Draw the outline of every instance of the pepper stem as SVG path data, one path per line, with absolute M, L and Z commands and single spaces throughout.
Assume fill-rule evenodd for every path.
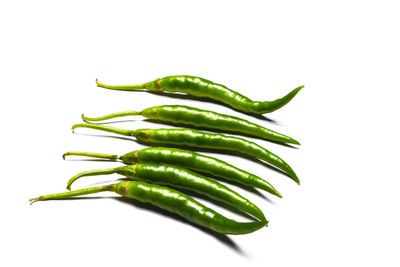
M 128 91 L 141 89 L 145 89 L 145 84 L 126 85 L 108 85 L 98 82 L 98 79 L 96 79 L 96 82 L 97 86 L 104 88 L 116 90 L 121 90 Z
M 96 158 L 108 159 L 109 160 L 115 161 L 121 158 L 120 157 L 120 156 L 113 154 L 106 154 L 91 152 L 83 152 L 71 151 L 64 154 L 63 153 L 63 158 L 64 160 L 66 156 L 80 156 Z
M 116 172 L 117 170 L 117 168 L 110 168 L 108 169 L 102 169 L 87 171 L 82 172 L 70 178 L 70 179 L 67 184 L 67 189 L 69 190 L 71 189 L 71 185 L 78 179 L 85 176 L 92 176 L 101 175 L 112 174 Z
M 83 123 L 81 124 L 76 124 L 72 126 L 72 130 L 74 131 L 74 129 L 79 128 L 88 128 L 100 130 L 127 136 L 134 136 L 135 132 L 134 130 L 127 130 L 113 127 L 104 125 L 88 123 Z
M 85 117 L 83 113 L 81 116 L 82 120 L 85 121 L 89 122 L 92 121 L 102 121 L 114 118 L 120 117 L 131 116 L 140 115 L 141 113 L 142 112 L 132 111 L 122 111 L 124 112 L 111 113 L 113 114 L 106 115 L 99 117 L 89 118 L 91 117 Z
M 86 188 L 67 192 L 45 195 L 34 198 L 29 199 L 30 202 L 35 201 L 49 200 L 56 199 L 66 199 L 78 196 L 90 194 L 106 191 L 110 191 L 114 192 L 115 190 L 115 184 L 110 184 L 112 185 L 107 185 L 103 186 Z

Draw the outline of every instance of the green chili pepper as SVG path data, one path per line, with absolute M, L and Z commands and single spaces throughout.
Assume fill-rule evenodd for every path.
M 186 128 L 182 129 L 146 129 L 128 130 L 102 125 L 88 123 L 84 124 L 77 124 L 72 127 L 73 130 L 80 127 L 101 130 L 127 136 L 133 136 L 140 141 L 152 144 L 164 144 L 184 146 L 202 148 L 223 150 L 224 151 L 231 151 L 258 158 L 265 161 L 289 174 L 290 177 L 299 184 L 299 180 L 297 176 L 290 166 L 286 162 L 276 155 L 255 143 L 248 141 L 244 139 L 226 135 L 209 133 Z
M 238 222 L 227 218 L 213 210 L 207 207 L 190 197 L 178 191 L 165 187 L 138 181 L 125 181 L 119 183 L 110 185 L 88 188 L 62 193 L 46 195 L 30 199 L 30 201 L 38 201 L 56 199 L 65 199 L 73 197 L 106 191 L 111 191 L 126 197 L 134 199 L 145 203 L 149 203 L 153 205 L 177 214 L 192 222 L 208 228 L 220 233 L 229 234 L 245 234 L 253 232 L 265 226 L 269 223 L 265 221 L 245 222 Z
M 133 151 L 120 156 L 111 154 L 105 154 L 89 152 L 68 152 L 63 155 L 63 157 L 71 155 L 82 156 L 107 159 L 116 161 L 119 160 L 126 164 L 130 164 L 142 162 L 151 162 L 177 165 L 190 170 L 198 171 L 227 179 L 233 181 L 238 182 L 245 185 L 262 189 L 281 198 L 281 194 L 268 182 L 257 176 L 235 167 L 221 160 L 190 151 L 181 149 L 160 147 L 150 147 L 144 149 Z
M 164 105 L 147 108 L 139 112 L 137 111 L 127 111 L 115 113 L 95 118 L 86 117 L 82 114 L 82 119 L 86 121 L 101 121 L 113 118 L 126 116 L 141 115 L 147 118 L 159 121 L 198 127 L 226 131 L 243 134 L 277 142 L 286 143 L 290 143 L 300 145 L 300 143 L 292 138 L 250 122 L 236 117 L 186 106 L 178 105 Z
M 72 177 L 68 182 L 67 189 L 70 189 L 72 184 L 81 177 L 88 176 L 100 175 L 117 173 L 132 179 L 137 179 L 148 182 L 164 185 L 168 185 L 192 191 L 204 195 L 213 199 L 224 203 L 228 205 L 246 212 L 261 220 L 266 220 L 265 216 L 259 208 L 251 202 L 226 186 L 214 180 L 182 168 L 171 165 L 165 165 L 150 163 L 139 163 L 131 165 L 107 169 L 94 170 L 82 172 Z
M 97 85 L 100 87 L 117 90 L 125 90 L 129 91 L 133 90 L 144 89 L 151 91 L 163 91 L 184 93 L 198 97 L 206 97 L 226 104 L 236 109 L 244 112 L 260 114 L 272 112 L 282 107 L 292 100 L 295 96 L 304 86 L 299 86 L 283 97 L 272 101 L 254 101 L 230 89 L 223 85 L 212 82 L 203 78 L 185 75 L 180 75 L 176 76 L 169 76 L 157 79 L 148 83 L 131 85 L 108 85 L 100 83 L 96 80 Z

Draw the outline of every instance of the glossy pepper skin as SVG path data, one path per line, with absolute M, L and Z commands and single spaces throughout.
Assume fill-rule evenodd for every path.
M 137 200 L 141 202 L 148 203 L 181 216 L 189 221 L 223 234 L 245 234 L 253 232 L 267 225 L 267 221 L 242 222 L 238 222 L 231 219 L 227 218 L 222 215 L 198 202 L 192 198 L 178 191 L 162 186 L 147 183 L 139 181 L 126 181 L 115 184 L 103 186 L 88 188 L 62 193 L 46 195 L 30 199 L 30 201 L 39 201 L 57 199 L 65 199 L 83 195 L 91 194 L 106 191 L 111 191 L 126 197 Z
M 203 97 L 212 99 L 230 106 L 237 110 L 238 110 L 248 113 L 262 114 L 272 112 L 282 107 L 291 101 L 295 96 L 304 86 L 300 86 L 296 88 L 283 97 L 272 101 L 254 101 L 230 89 L 223 85 L 215 83 L 203 78 L 186 75 L 176 75 L 157 79 L 148 83 L 131 85 L 108 85 L 100 83 L 96 80 L 97 85 L 100 87 L 117 90 L 131 90 L 146 89 L 150 91 L 156 91 L 160 92 L 164 91 L 169 92 L 175 92 L 184 93 L 198 97 Z
M 171 164 L 195 171 L 210 174 L 214 176 L 237 182 L 245 185 L 262 189 L 281 198 L 281 194 L 269 183 L 261 178 L 255 175 L 238 168 L 218 159 L 200 154 L 195 152 L 181 149 L 164 147 L 150 147 L 130 152 L 120 156 L 112 154 L 105 154 L 89 152 L 68 152 L 63 155 L 63 157 L 73 155 L 107 159 L 116 161 L 119 160 L 126 164 L 130 164 L 142 162 L 151 162 L 156 163 Z
M 186 128 L 168 129 L 146 129 L 128 130 L 102 125 L 87 123 L 83 124 L 77 124 L 72 127 L 73 130 L 81 127 L 101 130 L 118 134 L 129 136 L 133 136 L 140 141 L 151 144 L 162 145 L 174 145 L 201 148 L 213 149 L 227 151 L 237 152 L 243 155 L 251 156 L 263 160 L 287 173 L 293 180 L 299 184 L 300 182 L 297 176 L 290 166 L 282 159 L 271 152 L 255 143 L 248 141 L 244 139 L 226 135 L 210 133 Z
M 135 111 L 127 111 L 115 113 L 95 118 L 89 118 L 82 115 L 82 119 L 89 122 L 96 121 L 100 121 L 118 117 L 136 115 L 140 115 L 147 118 L 163 122 L 179 124 L 198 127 L 220 131 L 227 131 L 235 133 L 239 133 L 251 136 L 282 143 L 289 143 L 298 145 L 301 143 L 290 137 L 271 130 L 243 119 L 236 117 L 211 111 L 199 109 L 182 105 L 164 105 L 147 108 L 139 112 Z
M 172 165 L 148 163 L 140 163 L 113 168 L 88 171 L 82 172 L 76 175 L 69 180 L 66 188 L 70 190 L 71 184 L 81 177 L 117 173 L 132 179 L 138 179 L 144 181 L 162 185 L 167 185 L 189 190 L 206 196 L 248 213 L 261 220 L 266 220 L 265 216 L 259 208 L 251 202 L 226 186 L 214 180 L 182 168 Z

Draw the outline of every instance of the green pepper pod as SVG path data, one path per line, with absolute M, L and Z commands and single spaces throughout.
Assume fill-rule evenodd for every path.
M 144 203 L 148 203 L 181 216 L 191 222 L 224 234 L 245 234 L 253 232 L 267 225 L 267 221 L 243 222 L 238 222 L 228 218 L 207 207 L 190 197 L 178 191 L 162 186 L 147 183 L 139 181 L 126 181 L 115 184 L 97 187 L 88 188 L 62 193 L 46 195 L 30 199 L 30 201 L 39 201 L 57 199 L 65 199 L 77 196 L 91 194 L 106 191 L 111 191 L 126 197 L 134 199 Z
M 297 176 L 290 166 L 282 159 L 271 152 L 255 143 L 248 141 L 244 139 L 226 135 L 210 133 L 186 128 L 179 129 L 146 129 L 128 130 L 102 125 L 87 123 L 83 124 L 77 124 L 72 127 L 73 130 L 77 128 L 90 128 L 114 133 L 127 136 L 133 136 L 137 139 L 143 142 L 157 145 L 162 144 L 184 146 L 200 148 L 215 149 L 225 151 L 239 152 L 240 154 L 255 157 L 265 161 L 287 173 L 293 180 L 299 184 L 300 182 Z
M 248 121 L 240 118 L 219 113 L 195 108 L 181 105 L 164 105 L 147 108 L 139 112 L 137 111 L 127 111 L 115 113 L 95 118 L 86 117 L 82 114 L 82 119 L 89 122 L 94 121 L 101 121 L 113 118 L 126 116 L 141 115 L 147 118 L 163 122 L 174 123 L 191 126 L 199 127 L 221 131 L 227 131 L 235 133 L 239 133 L 272 141 L 300 145 L 299 142 L 292 138 Z
M 157 79 L 148 83 L 131 85 L 108 85 L 100 83 L 96 80 L 97 85 L 104 88 L 118 90 L 125 90 L 129 91 L 133 90 L 144 89 L 151 91 L 161 92 L 163 91 L 184 93 L 198 97 L 204 97 L 212 99 L 230 106 L 237 110 L 250 113 L 262 114 L 272 112 L 282 107 L 291 101 L 295 96 L 304 86 L 300 86 L 296 88 L 283 97 L 272 101 L 254 101 L 230 89 L 223 85 L 212 82 L 203 78 L 185 75 L 178 75 L 176 76 L 169 76 Z
M 119 160 L 126 164 L 130 164 L 142 162 L 149 162 L 169 164 L 180 166 L 184 168 L 209 174 L 249 186 L 258 188 L 266 191 L 281 198 L 281 194 L 269 183 L 261 178 L 255 175 L 233 166 L 221 160 L 190 151 L 176 148 L 158 147 L 150 147 L 144 149 L 133 151 L 120 156 L 112 154 L 105 154 L 89 152 L 68 152 L 63 155 L 63 157 L 71 155 L 82 156 L 107 159 L 116 161 Z
M 132 179 L 137 179 L 162 185 L 168 185 L 192 191 L 206 196 L 210 198 L 224 203 L 234 208 L 237 208 L 252 215 L 261 220 L 266 220 L 265 216 L 259 208 L 251 202 L 226 186 L 214 180 L 182 168 L 171 165 L 165 165 L 150 163 L 139 163 L 131 165 L 107 169 L 94 170 L 82 172 L 72 177 L 68 182 L 67 189 L 70 189 L 72 184 L 81 177 L 117 173 Z

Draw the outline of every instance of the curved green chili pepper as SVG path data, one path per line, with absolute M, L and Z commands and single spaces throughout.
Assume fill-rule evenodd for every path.
M 216 149 L 226 151 L 231 151 L 258 158 L 265 161 L 289 174 L 292 179 L 299 184 L 300 182 L 297 176 L 290 166 L 282 159 L 276 155 L 255 143 L 248 141 L 244 139 L 226 135 L 209 133 L 186 128 L 180 129 L 146 129 L 128 130 L 97 124 L 85 123 L 83 124 L 77 124 L 72 127 L 73 130 L 77 128 L 90 128 L 114 133 L 127 136 L 133 136 L 140 141 L 152 144 L 163 144 L 176 145 L 201 148 Z
M 78 179 L 82 177 L 117 173 L 125 176 L 131 179 L 137 179 L 148 182 L 163 185 L 168 185 L 189 190 L 206 196 L 213 199 L 224 203 L 228 205 L 246 212 L 261 220 L 266 220 L 265 216 L 257 206 L 242 196 L 221 183 L 185 169 L 171 165 L 165 165 L 146 163 L 140 163 L 131 165 L 107 169 L 101 169 L 81 172 L 70 179 L 67 184 L 67 189 L 70 190 L 72 184 Z
M 138 181 L 125 181 L 119 183 L 110 185 L 88 188 L 62 193 L 46 195 L 30 199 L 30 201 L 39 201 L 57 199 L 65 199 L 73 197 L 106 191 L 111 191 L 126 197 L 134 199 L 145 203 L 149 203 L 153 205 L 177 214 L 192 222 L 220 233 L 229 234 L 245 234 L 253 232 L 265 226 L 269 223 L 265 221 L 245 222 L 238 222 L 227 218 L 213 210 L 207 207 L 190 197 L 180 192 L 167 187 L 150 184 Z
M 149 162 L 169 164 L 180 166 L 184 168 L 209 174 L 229 180 L 241 183 L 245 185 L 262 189 L 281 198 L 281 194 L 269 183 L 261 178 L 231 165 L 221 160 L 190 151 L 175 148 L 157 147 L 150 147 L 144 149 L 133 151 L 120 156 L 111 154 L 105 154 L 89 152 L 68 152 L 63 155 L 63 158 L 70 155 L 83 156 L 113 160 L 120 160 L 126 164 L 130 164 L 142 162 Z
M 141 115 L 147 118 L 164 122 L 177 123 L 185 125 L 232 132 L 245 134 L 251 136 L 258 137 L 267 140 L 284 143 L 288 143 L 300 145 L 300 143 L 292 138 L 248 121 L 236 117 L 205 110 L 195 108 L 181 105 L 164 105 L 147 108 L 139 112 L 137 111 L 128 111 L 115 113 L 95 118 L 86 117 L 82 114 L 82 119 L 89 122 L 94 121 L 101 121 L 113 118 L 126 116 Z
M 295 96 L 304 86 L 299 86 L 283 97 L 272 101 L 254 101 L 224 86 L 199 77 L 184 75 L 178 75 L 176 76 L 169 76 L 157 79 L 148 83 L 131 85 L 108 85 L 100 83 L 96 80 L 97 85 L 100 87 L 117 90 L 125 90 L 129 91 L 133 90 L 144 89 L 151 91 L 163 91 L 184 93 L 198 97 L 206 97 L 227 104 L 235 109 L 249 113 L 253 113 L 260 114 L 272 112 L 282 107 L 292 100 Z

